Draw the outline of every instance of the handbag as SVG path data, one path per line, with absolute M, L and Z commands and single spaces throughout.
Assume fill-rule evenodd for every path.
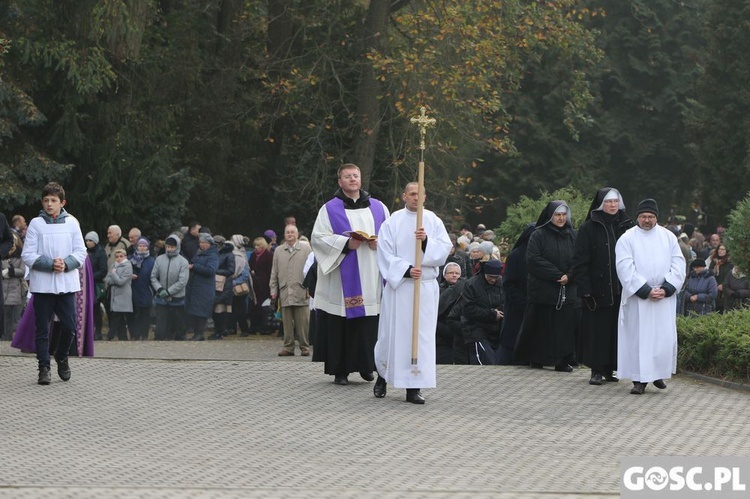
M 247 283 L 240 283 L 242 284 L 238 284 L 233 287 L 233 292 L 234 296 L 244 296 L 249 294 L 250 289 Z
M 95 284 L 95 298 L 97 301 L 101 301 L 106 297 L 107 291 L 106 284 L 103 282 L 98 282 L 96 283 Z
M 215 288 L 216 292 L 223 292 L 226 280 L 226 276 L 217 274 L 215 277 Z

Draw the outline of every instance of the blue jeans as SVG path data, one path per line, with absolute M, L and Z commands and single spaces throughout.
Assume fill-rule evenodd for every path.
M 55 354 L 55 360 L 61 361 L 66 359 L 75 335 L 75 293 L 54 294 L 42 293 L 33 293 L 36 330 L 36 351 L 39 367 L 50 367 L 49 337 L 53 314 L 60 320 L 61 329 L 60 336 Z

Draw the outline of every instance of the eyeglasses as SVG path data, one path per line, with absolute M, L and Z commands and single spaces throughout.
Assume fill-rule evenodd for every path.
M 341 179 L 345 180 L 360 179 L 360 174 L 349 174 L 341 176 Z
M 639 219 L 644 220 L 656 220 L 657 217 L 654 215 L 646 215 L 642 214 L 638 216 Z

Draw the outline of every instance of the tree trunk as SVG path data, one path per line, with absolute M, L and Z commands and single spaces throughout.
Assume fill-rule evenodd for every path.
M 381 115 L 378 97 L 380 93 L 380 86 L 371 63 L 367 59 L 367 54 L 372 50 L 381 51 L 386 43 L 386 31 L 390 0 L 371 0 L 366 18 L 363 38 L 364 42 L 362 52 L 362 71 L 357 96 L 357 133 L 355 137 L 354 154 L 354 162 L 359 166 L 362 176 L 362 188 L 367 190 L 372 175 L 375 155 L 381 121 Z

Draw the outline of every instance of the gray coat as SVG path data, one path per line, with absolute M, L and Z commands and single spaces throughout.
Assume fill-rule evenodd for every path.
M 179 239 L 175 237 L 178 242 L 177 250 L 172 254 L 166 253 L 158 256 L 155 261 L 151 274 L 151 285 L 155 293 L 164 288 L 169 293 L 169 297 L 166 301 L 156 296 L 154 302 L 158 305 L 183 306 L 187 285 L 189 278 L 189 271 L 188 262 L 183 256 L 179 254 Z
M 19 256 L 14 256 L 6 260 L 2 260 L 2 270 L 8 269 L 8 277 L 2 278 L 4 306 L 22 306 L 26 304 L 26 299 L 28 287 L 24 279 L 25 265 Z
M 133 312 L 132 297 L 132 279 L 133 271 L 131 262 L 127 260 L 123 260 L 122 262 L 114 264 L 111 269 L 105 277 L 104 282 L 110 285 L 111 302 L 110 303 L 111 311 L 116 312 Z

